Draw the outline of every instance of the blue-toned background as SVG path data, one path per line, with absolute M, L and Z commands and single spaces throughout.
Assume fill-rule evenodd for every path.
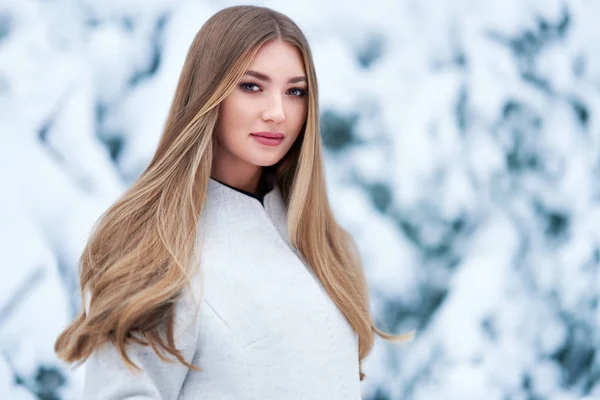
M 282 1 L 254 2 L 285 12 L 301 26 L 311 43 L 319 79 L 329 192 L 337 217 L 358 241 L 372 294 L 372 309 L 379 327 L 395 333 L 418 329 L 416 341 L 397 346 L 380 340 L 363 366 L 368 377 L 362 384 L 364 400 L 566 399 L 600 398 L 599 270 L 600 252 L 600 1 L 460 0 Z M 2 0 L 0 8 L 0 399 L 78 399 L 83 382 L 83 368 L 72 370 L 57 360 L 52 349 L 57 335 L 78 310 L 77 261 L 95 220 L 142 171 L 154 152 L 188 46 L 202 23 L 219 9 L 241 2 L 184 0 Z

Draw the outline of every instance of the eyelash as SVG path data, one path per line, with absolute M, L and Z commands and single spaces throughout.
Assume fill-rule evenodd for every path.
M 246 87 L 249 86 L 255 86 L 260 87 L 258 84 L 250 82 L 244 82 L 246 83 L 242 83 L 238 86 L 244 90 L 248 92 L 255 92 L 255 90 L 251 90 Z M 296 90 L 300 93 L 299 94 L 292 97 L 303 97 L 307 95 L 307 91 L 303 89 L 299 88 L 292 88 L 289 90 Z

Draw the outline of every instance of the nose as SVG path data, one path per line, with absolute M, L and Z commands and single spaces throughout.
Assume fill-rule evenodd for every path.
M 263 112 L 262 116 L 263 120 L 268 121 L 272 121 L 276 123 L 282 123 L 285 119 L 285 114 L 283 106 L 283 102 L 281 96 L 277 95 L 272 95 L 268 100 L 268 105 Z

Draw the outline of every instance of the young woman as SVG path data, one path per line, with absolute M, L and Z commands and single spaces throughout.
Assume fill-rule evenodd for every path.
M 372 349 L 375 333 L 389 340 L 406 340 L 407 336 L 391 336 L 375 328 L 370 314 L 367 285 L 353 239 L 335 221 L 327 198 L 320 139 L 317 83 L 312 57 L 306 38 L 295 23 L 282 14 L 264 7 L 236 6 L 219 11 L 203 25 L 190 47 L 157 151 L 144 173 L 99 221 L 81 257 L 81 288 L 86 310 L 58 337 L 54 351 L 67 362 L 86 362 L 84 399 L 350 399 L 360 399 L 361 361 Z

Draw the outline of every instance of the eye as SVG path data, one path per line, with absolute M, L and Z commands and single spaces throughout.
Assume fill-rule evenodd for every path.
M 260 88 L 257 84 L 249 82 L 245 82 L 247 83 L 242 83 L 239 85 L 242 89 L 246 91 L 253 92 L 260 90 Z
M 307 95 L 307 90 L 299 88 L 293 88 L 289 91 L 294 93 L 296 94 L 291 94 L 295 97 L 302 97 Z

